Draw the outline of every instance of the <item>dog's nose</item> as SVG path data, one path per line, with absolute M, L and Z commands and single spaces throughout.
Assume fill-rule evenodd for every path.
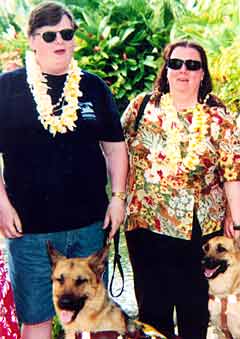
M 67 309 L 72 308 L 74 303 L 74 299 L 73 299 L 72 295 L 64 295 L 62 296 L 61 296 L 58 302 L 59 307 L 63 309 Z
M 204 256 L 201 261 L 201 264 L 203 267 L 212 266 L 215 262 L 212 258 L 208 256 Z

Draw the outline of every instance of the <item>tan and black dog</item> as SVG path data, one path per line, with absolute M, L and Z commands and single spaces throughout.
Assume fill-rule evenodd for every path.
M 102 250 L 86 258 L 67 258 L 61 254 L 48 243 L 48 250 L 53 269 L 52 273 L 53 295 L 53 300 L 56 312 L 64 329 L 66 339 L 73 339 L 78 338 L 77 333 L 88 332 L 97 333 L 104 332 L 106 339 L 108 331 L 112 339 L 130 332 L 134 333 L 140 330 L 138 325 L 136 328 L 136 323 L 129 320 L 120 307 L 110 298 L 102 280 L 102 276 L 104 271 L 106 258 L 108 257 L 109 245 Z M 149 326 L 150 331 L 157 338 L 162 339 L 166 338 Z
M 240 339 L 240 241 L 239 241 L 222 236 L 218 236 L 209 240 L 203 247 L 205 255 L 202 262 L 204 270 L 204 273 L 209 283 L 209 292 L 210 296 L 209 301 L 209 310 L 212 324 L 214 327 L 219 339 L 225 338 L 230 339 Z

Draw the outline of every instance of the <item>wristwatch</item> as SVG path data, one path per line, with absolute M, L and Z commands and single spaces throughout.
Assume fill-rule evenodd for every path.
M 112 192 L 112 197 L 117 197 L 124 201 L 126 200 L 126 193 L 124 192 Z
M 233 223 L 233 229 L 236 230 L 240 230 L 240 224 Z

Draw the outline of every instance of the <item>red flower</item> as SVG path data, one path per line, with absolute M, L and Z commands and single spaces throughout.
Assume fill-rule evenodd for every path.
M 152 198 L 148 197 L 143 198 L 145 199 L 145 200 L 148 204 L 149 205 L 153 205 L 153 201 Z
M 213 114 L 212 117 L 215 122 L 220 125 L 223 121 L 222 117 L 220 116 L 216 113 L 217 114 Z
M 159 219 L 155 219 L 155 226 L 157 230 L 157 231 L 161 231 L 161 224 Z

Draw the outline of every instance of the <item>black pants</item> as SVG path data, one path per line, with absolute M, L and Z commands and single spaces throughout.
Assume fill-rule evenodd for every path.
M 185 339 L 206 339 L 207 330 L 209 318 L 208 307 L 208 284 L 201 271 L 202 243 L 200 228 L 196 221 L 193 230 L 192 240 L 183 240 L 157 234 L 148 230 L 139 229 L 125 233 L 131 262 L 133 268 L 135 292 L 139 309 L 139 320 L 150 324 L 167 336 L 169 336 L 174 333 L 173 311 L 175 306 L 176 308 L 179 335 Z

